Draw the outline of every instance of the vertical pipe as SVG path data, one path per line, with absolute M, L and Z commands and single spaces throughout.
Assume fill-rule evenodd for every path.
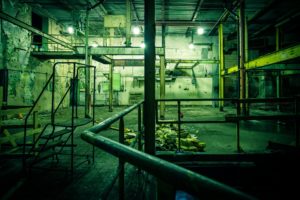
M 109 112 L 112 112 L 113 110 L 113 74 L 114 62 L 112 61 L 110 65 L 109 78 Z
M 245 43 L 244 41 L 245 47 L 245 63 L 249 62 L 248 61 L 249 50 L 248 45 L 248 21 L 247 17 L 244 17 L 244 22 L 245 26 L 244 37 Z M 249 74 L 245 69 L 245 98 L 249 98 Z M 245 114 L 248 115 L 249 115 L 249 111 L 250 105 L 251 104 L 247 103 L 245 105 Z
M 218 31 L 219 37 L 219 61 L 220 59 L 219 66 L 219 98 L 222 99 L 224 98 L 224 75 L 223 77 L 222 73 L 224 69 L 224 47 L 223 30 L 223 24 L 221 23 L 220 22 Z M 224 103 L 224 101 L 219 101 L 219 110 L 222 111 L 223 111 Z
M 55 108 L 54 110 L 55 100 L 55 72 L 56 64 L 58 63 L 55 63 L 53 67 L 53 73 L 52 71 L 53 76 L 52 89 L 52 94 L 51 109 L 51 123 L 53 127 L 55 122 L 54 112 Z
M 279 71 L 277 72 L 276 81 L 276 97 L 279 98 L 280 98 L 281 94 L 280 87 L 281 89 L 281 72 Z M 277 106 L 277 110 L 280 111 L 280 103 L 278 102 Z
M 74 128 L 74 115 L 75 109 L 75 105 L 74 102 L 72 105 L 71 122 L 71 173 L 73 179 L 74 165 Z M 76 69 L 76 65 L 77 64 L 73 63 L 73 75 L 72 79 L 75 80 L 70 84 L 72 84 L 71 88 L 72 90 L 72 94 L 73 102 L 75 101 L 75 98 L 78 98 L 75 95 L 75 89 L 76 91 L 75 85 Z
M 139 105 L 138 110 L 138 150 L 141 151 L 142 149 L 141 137 L 142 135 L 142 129 L 141 122 L 142 124 L 141 114 L 142 116 L 141 111 L 141 105 Z
M 86 67 L 85 68 L 85 117 L 89 117 L 90 115 L 90 97 L 91 99 L 90 90 L 90 68 Z M 90 65 L 90 61 L 89 36 L 89 10 L 87 10 L 86 13 L 85 31 L 85 63 L 86 65 Z
M 240 121 L 241 120 L 237 119 L 236 124 L 236 129 L 237 145 L 237 152 L 241 152 L 240 143 Z M 236 104 L 236 109 L 237 109 L 236 113 L 237 117 L 239 116 L 241 112 L 240 109 L 241 108 L 240 105 L 240 101 L 237 101 Z
M 276 33 L 275 37 L 276 41 L 275 40 L 276 44 L 276 50 L 277 52 L 280 48 L 281 43 L 280 45 L 281 42 L 279 41 L 281 41 L 280 28 L 281 27 L 276 27 Z
M 160 56 L 160 99 L 165 99 L 165 56 L 163 55 L 164 56 Z M 165 115 L 165 103 L 164 101 L 160 101 L 160 119 L 164 119 Z
M 180 100 L 177 101 L 178 113 L 178 150 L 180 153 L 181 149 L 181 110 L 180 105 L 181 107 L 180 102 Z
M 125 171 L 124 166 L 125 163 L 124 162 L 120 157 L 119 159 L 119 167 L 120 171 L 119 178 L 119 198 L 120 200 L 124 199 L 124 193 L 125 189 L 124 184 L 124 175 Z M 124 144 L 124 121 L 123 117 L 121 117 L 119 123 L 119 143 Z
M 245 99 L 245 58 L 245 18 L 244 7 L 245 3 L 244 0 L 242 0 L 240 1 L 239 18 L 239 46 L 240 44 L 239 52 L 240 60 L 239 64 L 240 84 L 240 99 Z M 245 103 L 242 103 L 242 114 L 245 114 L 246 112 L 245 107 Z
M 145 32 L 144 39 L 146 47 L 144 50 L 145 64 L 144 74 L 145 80 L 144 93 L 145 97 L 144 108 L 145 145 L 145 152 L 151 154 L 155 154 L 155 1 L 144 0 L 144 6 Z
M 165 36 L 166 26 L 164 25 L 162 25 L 162 46 L 164 53 L 164 55 L 162 56 L 160 56 L 160 99 L 164 99 L 165 97 L 165 67 L 166 69 L 165 54 L 166 43 Z M 163 119 L 164 119 L 165 115 L 165 101 L 161 101 L 160 104 L 160 118 Z
M 93 125 L 95 125 L 95 110 L 96 96 L 95 98 L 96 92 L 96 67 L 93 67 L 94 71 L 94 81 L 93 88 L 94 86 L 93 91 Z M 94 164 L 95 158 L 95 147 L 93 144 L 92 151 L 92 161 Z
M 131 17 L 132 19 L 131 14 L 131 5 L 130 0 L 126 0 L 126 39 L 125 43 L 126 47 L 130 47 L 131 45 Z

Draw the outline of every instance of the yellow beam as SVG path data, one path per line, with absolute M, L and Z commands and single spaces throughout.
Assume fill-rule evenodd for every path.
M 269 65 L 278 63 L 300 57 L 300 44 L 295 46 L 284 49 L 268 54 L 261 56 L 256 59 L 253 60 L 246 63 L 245 64 L 246 71 L 247 70 L 248 70 L 266 66 Z M 227 74 L 230 74 L 236 72 L 238 72 L 238 66 L 233 66 L 229 68 L 228 67 L 226 75 Z

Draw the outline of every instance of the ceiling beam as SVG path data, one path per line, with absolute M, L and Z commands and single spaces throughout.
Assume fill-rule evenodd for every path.
M 230 9 L 224 8 L 225 10 L 221 15 L 219 19 L 217 21 L 213 26 L 208 35 L 211 36 L 216 32 L 218 27 L 220 23 L 224 23 L 230 15 L 232 11 L 233 12 L 239 5 L 239 2 L 241 1 L 235 1 L 232 5 Z
M 135 21 L 139 21 L 140 20 L 138 14 L 136 7 L 134 3 L 134 0 L 131 0 L 131 4 L 133 11 L 133 13 L 135 17 Z
M 201 25 L 211 25 L 216 23 L 216 21 L 214 20 L 203 20 L 193 21 L 195 22 L 188 20 L 156 20 L 155 24 L 157 25 L 155 26 L 160 26 L 164 25 L 169 26 L 182 26 L 189 27 L 187 26 L 194 27 Z M 144 24 L 144 21 L 138 21 L 137 24 L 142 25 Z
M 107 11 L 106 10 L 102 4 L 104 1 L 105 0 L 101 0 L 97 2 L 96 0 L 88 0 L 86 1 L 92 5 L 86 9 L 89 11 L 95 9 L 95 10 L 100 17 L 104 18 L 105 15 L 107 15 Z
M 144 49 L 139 47 L 125 47 L 121 46 L 123 47 L 99 47 L 91 48 L 91 55 L 144 55 Z M 164 53 L 163 48 L 157 47 L 156 48 L 156 55 L 164 55 Z M 78 53 L 84 53 L 85 51 L 85 47 L 83 46 L 76 46 Z
M 192 16 L 191 21 L 194 22 L 196 20 L 199 13 L 200 9 L 201 8 L 204 1 L 205 0 L 198 0 L 197 4 Z M 187 36 L 190 31 L 190 27 L 188 27 L 186 31 L 186 34 Z

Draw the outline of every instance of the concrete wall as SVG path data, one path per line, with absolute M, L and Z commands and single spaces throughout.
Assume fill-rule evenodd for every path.
M 45 61 L 41 61 L 30 56 L 30 53 L 35 49 L 31 45 L 32 35 L 31 33 L 2 19 L 1 27 L 1 42 L 0 49 L 1 54 L 0 59 L 1 63 L 0 68 L 8 69 L 8 81 L 9 85 L 8 90 L 8 105 L 32 105 L 32 104 L 38 96 L 48 78 L 52 73 L 52 64 L 58 60 Z M 32 9 L 26 4 L 22 4 L 17 1 L 12 0 L 10 1 L 2 1 L 2 10 L 6 13 L 28 24 L 31 24 L 31 17 Z M 59 101 L 69 83 L 68 71 L 70 71 L 68 66 L 58 67 L 57 74 L 59 74 L 56 83 L 58 89 L 56 95 L 56 104 Z M 46 90 L 45 94 L 42 96 L 41 107 L 42 110 L 49 110 L 51 105 L 51 87 L 49 86 Z M 52 22 L 50 22 L 49 32 L 55 33 L 59 33 L 61 27 Z M 65 107 L 69 103 L 68 100 L 64 103 Z

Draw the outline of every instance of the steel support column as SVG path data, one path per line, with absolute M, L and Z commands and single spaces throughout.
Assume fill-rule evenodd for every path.
M 131 14 L 131 5 L 130 1 L 132 0 L 126 0 L 126 39 L 125 43 L 126 47 L 130 47 L 131 45 L 131 17 L 132 19 Z
M 219 61 L 220 59 L 219 66 L 219 99 L 224 98 L 224 76 L 221 74 L 224 69 L 224 47 L 223 30 L 223 24 L 221 23 L 220 22 L 218 31 L 219 37 Z M 220 111 L 223 111 L 224 103 L 224 101 L 219 101 L 219 107 Z
M 244 34 L 245 40 L 245 63 L 249 62 L 248 61 L 248 55 L 249 51 L 248 42 L 248 20 L 245 16 L 244 20 L 245 28 Z M 249 74 L 245 68 L 245 98 L 249 98 L 249 76 L 248 76 Z M 245 110 L 246 108 L 245 112 L 248 116 L 249 112 L 249 104 L 247 104 L 249 103 L 245 104 Z
M 91 106 L 91 102 L 90 83 L 90 68 L 86 67 L 85 70 L 85 117 L 90 117 Z M 91 63 L 91 58 L 89 44 L 89 12 L 87 9 L 86 13 L 85 30 L 85 63 L 86 65 L 90 65 Z
M 145 32 L 144 39 L 146 47 L 144 50 L 145 63 L 144 78 L 145 76 L 144 96 L 145 100 L 144 107 L 144 118 L 145 148 L 145 152 L 149 154 L 155 154 L 155 1 L 144 0 L 144 6 Z
M 110 63 L 109 78 L 109 112 L 112 112 L 113 110 L 113 74 L 114 62 L 112 61 L 111 65 Z
M 240 60 L 239 64 L 240 86 L 240 99 L 245 99 L 246 95 L 245 84 L 246 75 L 245 77 L 245 40 L 245 12 L 244 14 L 245 8 L 245 4 L 244 0 L 241 0 L 240 2 L 239 15 L 239 46 L 240 44 L 239 53 L 239 58 Z M 246 114 L 245 103 L 242 103 L 242 114 Z
M 164 99 L 165 97 L 165 56 L 160 56 L 160 99 Z M 162 101 L 160 103 L 160 119 L 164 119 L 165 113 L 165 103 L 166 102 Z
M 160 99 L 164 99 L 165 97 L 165 71 L 166 63 L 165 56 L 161 56 L 160 57 Z M 165 103 L 166 102 L 162 101 L 160 103 L 160 118 L 163 119 L 164 119 L 165 115 Z M 166 27 L 164 24 L 162 27 L 162 47 L 164 51 L 164 55 L 165 55 L 165 35 Z
M 276 36 L 275 34 L 276 38 L 275 36 L 276 40 L 275 43 L 276 41 L 276 50 L 277 52 L 280 48 L 281 44 L 281 28 L 280 27 L 276 27 Z

